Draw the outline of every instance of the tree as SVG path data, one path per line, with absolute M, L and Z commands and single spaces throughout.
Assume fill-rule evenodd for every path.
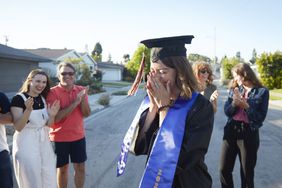
M 240 63 L 240 59 L 236 58 L 238 57 L 228 58 L 225 56 L 221 61 L 222 70 L 223 72 L 223 76 L 222 80 L 225 81 L 231 80 L 232 78 L 231 70 L 236 64 Z
M 103 50 L 101 45 L 98 41 L 95 45 L 95 46 L 92 52 L 92 58 L 97 62 L 101 62 L 102 60 L 102 52 Z
M 145 58 L 146 56 L 145 63 L 145 73 L 148 73 L 150 69 L 150 49 L 147 48 L 143 45 L 139 45 L 139 46 L 136 51 L 135 51 L 133 56 L 130 60 L 126 65 L 127 70 L 133 75 L 136 75 L 138 71 L 140 65 L 141 59 L 142 61 L 143 51 L 145 54 Z
M 255 64 L 257 57 L 257 53 L 255 49 L 253 49 L 252 56 L 252 57 L 250 61 L 252 64 Z
M 123 57 L 123 62 L 126 64 L 129 60 L 130 62 L 130 55 L 128 54 L 124 54 Z
M 208 57 L 203 55 L 197 54 L 189 54 L 188 58 L 189 62 L 204 61 L 210 63 L 211 61 L 212 60 Z

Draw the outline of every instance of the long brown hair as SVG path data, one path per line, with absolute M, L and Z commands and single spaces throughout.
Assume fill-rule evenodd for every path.
M 243 81 L 247 81 L 251 82 L 254 86 L 255 87 L 263 87 L 262 83 L 261 82 L 256 75 L 249 65 L 245 63 L 240 63 L 236 65 L 231 69 L 231 72 L 235 72 L 235 73 L 243 78 Z M 231 86 L 231 88 L 237 87 L 237 83 L 232 82 L 234 83 Z
M 46 76 L 47 80 L 46 86 L 42 92 L 41 95 L 45 98 L 46 98 L 48 93 L 49 93 L 50 89 L 50 80 L 48 76 L 43 70 L 39 69 L 35 69 L 31 71 L 28 75 L 26 79 L 23 84 L 19 90 L 19 92 L 29 92 L 30 90 L 30 84 L 32 80 L 36 75 L 40 74 Z
M 162 63 L 168 67 L 175 69 L 176 73 L 176 84 L 177 86 L 180 90 L 180 96 L 186 98 L 191 98 L 193 92 L 198 90 L 198 86 L 197 81 L 193 73 L 192 67 L 191 66 L 186 57 L 179 56 L 175 57 L 177 56 L 173 57 L 167 57 L 160 60 Z M 151 63 L 158 63 L 158 61 L 154 62 Z

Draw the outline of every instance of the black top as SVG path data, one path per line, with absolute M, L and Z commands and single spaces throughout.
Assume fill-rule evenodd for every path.
M 0 92 L 0 113 L 5 114 L 10 111 L 10 102 L 6 95 L 4 93 Z
M 24 103 L 24 99 L 19 95 L 15 95 L 12 99 L 11 106 L 22 108 L 23 108 L 23 112 L 26 108 Z M 44 107 L 44 103 L 41 97 L 41 95 L 40 95 L 36 97 L 33 97 L 34 101 L 33 108 L 34 110 L 43 109 Z M 27 97 L 25 98 L 29 98 L 30 96 L 26 93 L 22 93 Z
M 207 170 L 207 166 L 204 162 L 204 157 L 207 152 L 212 132 L 213 127 L 214 115 L 213 109 L 211 103 L 201 95 L 198 96 L 189 113 L 186 119 L 186 123 L 184 136 L 180 152 L 177 166 L 172 187 L 177 188 L 185 188 L 189 187 L 196 188 L 210 188 L 212 185 L 212 180 Z M 135 153 L 138 155 L 144 154 L 148 155 L 151 151 L 153 144 L 159 129 L 159 120 L 157 116 L 148 130 L 144 130 L 143 126 L 148 112 L 148 110 L 141 115 L 139 126 L 139 131 L 137 139 L 135 145 Z

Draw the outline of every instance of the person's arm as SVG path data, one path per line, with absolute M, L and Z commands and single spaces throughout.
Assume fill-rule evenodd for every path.
M 0 125 L 11 124 L 12 122 L 12 117 L 10 111 L 10 102 L 8 98 L 4 93 L 0 92 Z
M 69 106 L 65 108 L 60 110 L 55 117 L 55 120 L 54 120 L 56 123 L 60 121 L 66 117 L 80 104 L 81 100 L 82 99 L 77 98 L 76 100 L 72 102 Z
M 13 106 L 11 107 L 11 111 L 13 118 L 13 122 L 15 130 L 19 131 L 20 132 L 26 125 L 29 119 L 31 113 L 33 109 L 33 105 L 34 103 L 33 98 L 29 97 L 25 102 L 26 109 L 24 111 L 23 108 Z
M 51 126 L 55 121 L 55 117 L 58 112 L 60 108 L 60 101 L 58 100 L 56 100 L 52 105 L 48 104 L 47 109 L 49 118 L 46 125 L 49 126 Z
M 182 145 L 182 149 L 179 157 L 179 164 L 178 168 L 182 170 L 188 171 L 196 165 L 199 161 L 203 160 L 208 149 L 213 128 L 214 118 L 214 114 L 212 106 L 209 102 L 204 99 L 201 100 L 201 102 L 196 102 L 200 99 L 197 99 L 189 113 L 188 117 L 186 121 L 186 126 L 185 133 Z
M 12 116 L 10 112 L 8 112 L 4 114 L 0 113 L 0 125 L 11 124 L 13 119 L 12 120 Z
M 233 96 L 233 90 L 230 90 L 229 95 L 226 102 L 225 101 L 224 107 L 224 111 L 227 117 L 231 118 L 235 113 L 237 111 L 238 107 L 234 105 Z
M 259 91 L 259 92 L 255 98 L 250 98 L 252 99 L 247 100 L 247 106 L 245 109 L 246 112 L 249 120 L 255 122 L 262 123 L 265 119 L 268 110 L 269 98 L 269 91 L 265 88 L 261 88 Z
M 88 102 L 86 94 L 85 95 L 82 100 L 80 106 L 82 113 L 84 117 L 88 117 L 91 113 L 91 108 L 90 110 L 89 102 Z
M 217 111 L 217 106 L 218 92 L 216 88 L 215 87 L 215 91 L 211 94 L 210 101 L 212 104 L 214 112 L 215 114 Z

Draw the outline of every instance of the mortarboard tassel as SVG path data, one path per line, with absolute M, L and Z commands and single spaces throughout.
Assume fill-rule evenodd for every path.
M 144 74 L 145 64 L 145 57 L 144 52 L 142 58 L 139 68 L 139 69 L 136 76 L 135 80 L 133 84 L 128 92 L 128 96 L 130 96 L 135 95 L 142 80 L 142 77 L 144 77 L 143 72 Z

